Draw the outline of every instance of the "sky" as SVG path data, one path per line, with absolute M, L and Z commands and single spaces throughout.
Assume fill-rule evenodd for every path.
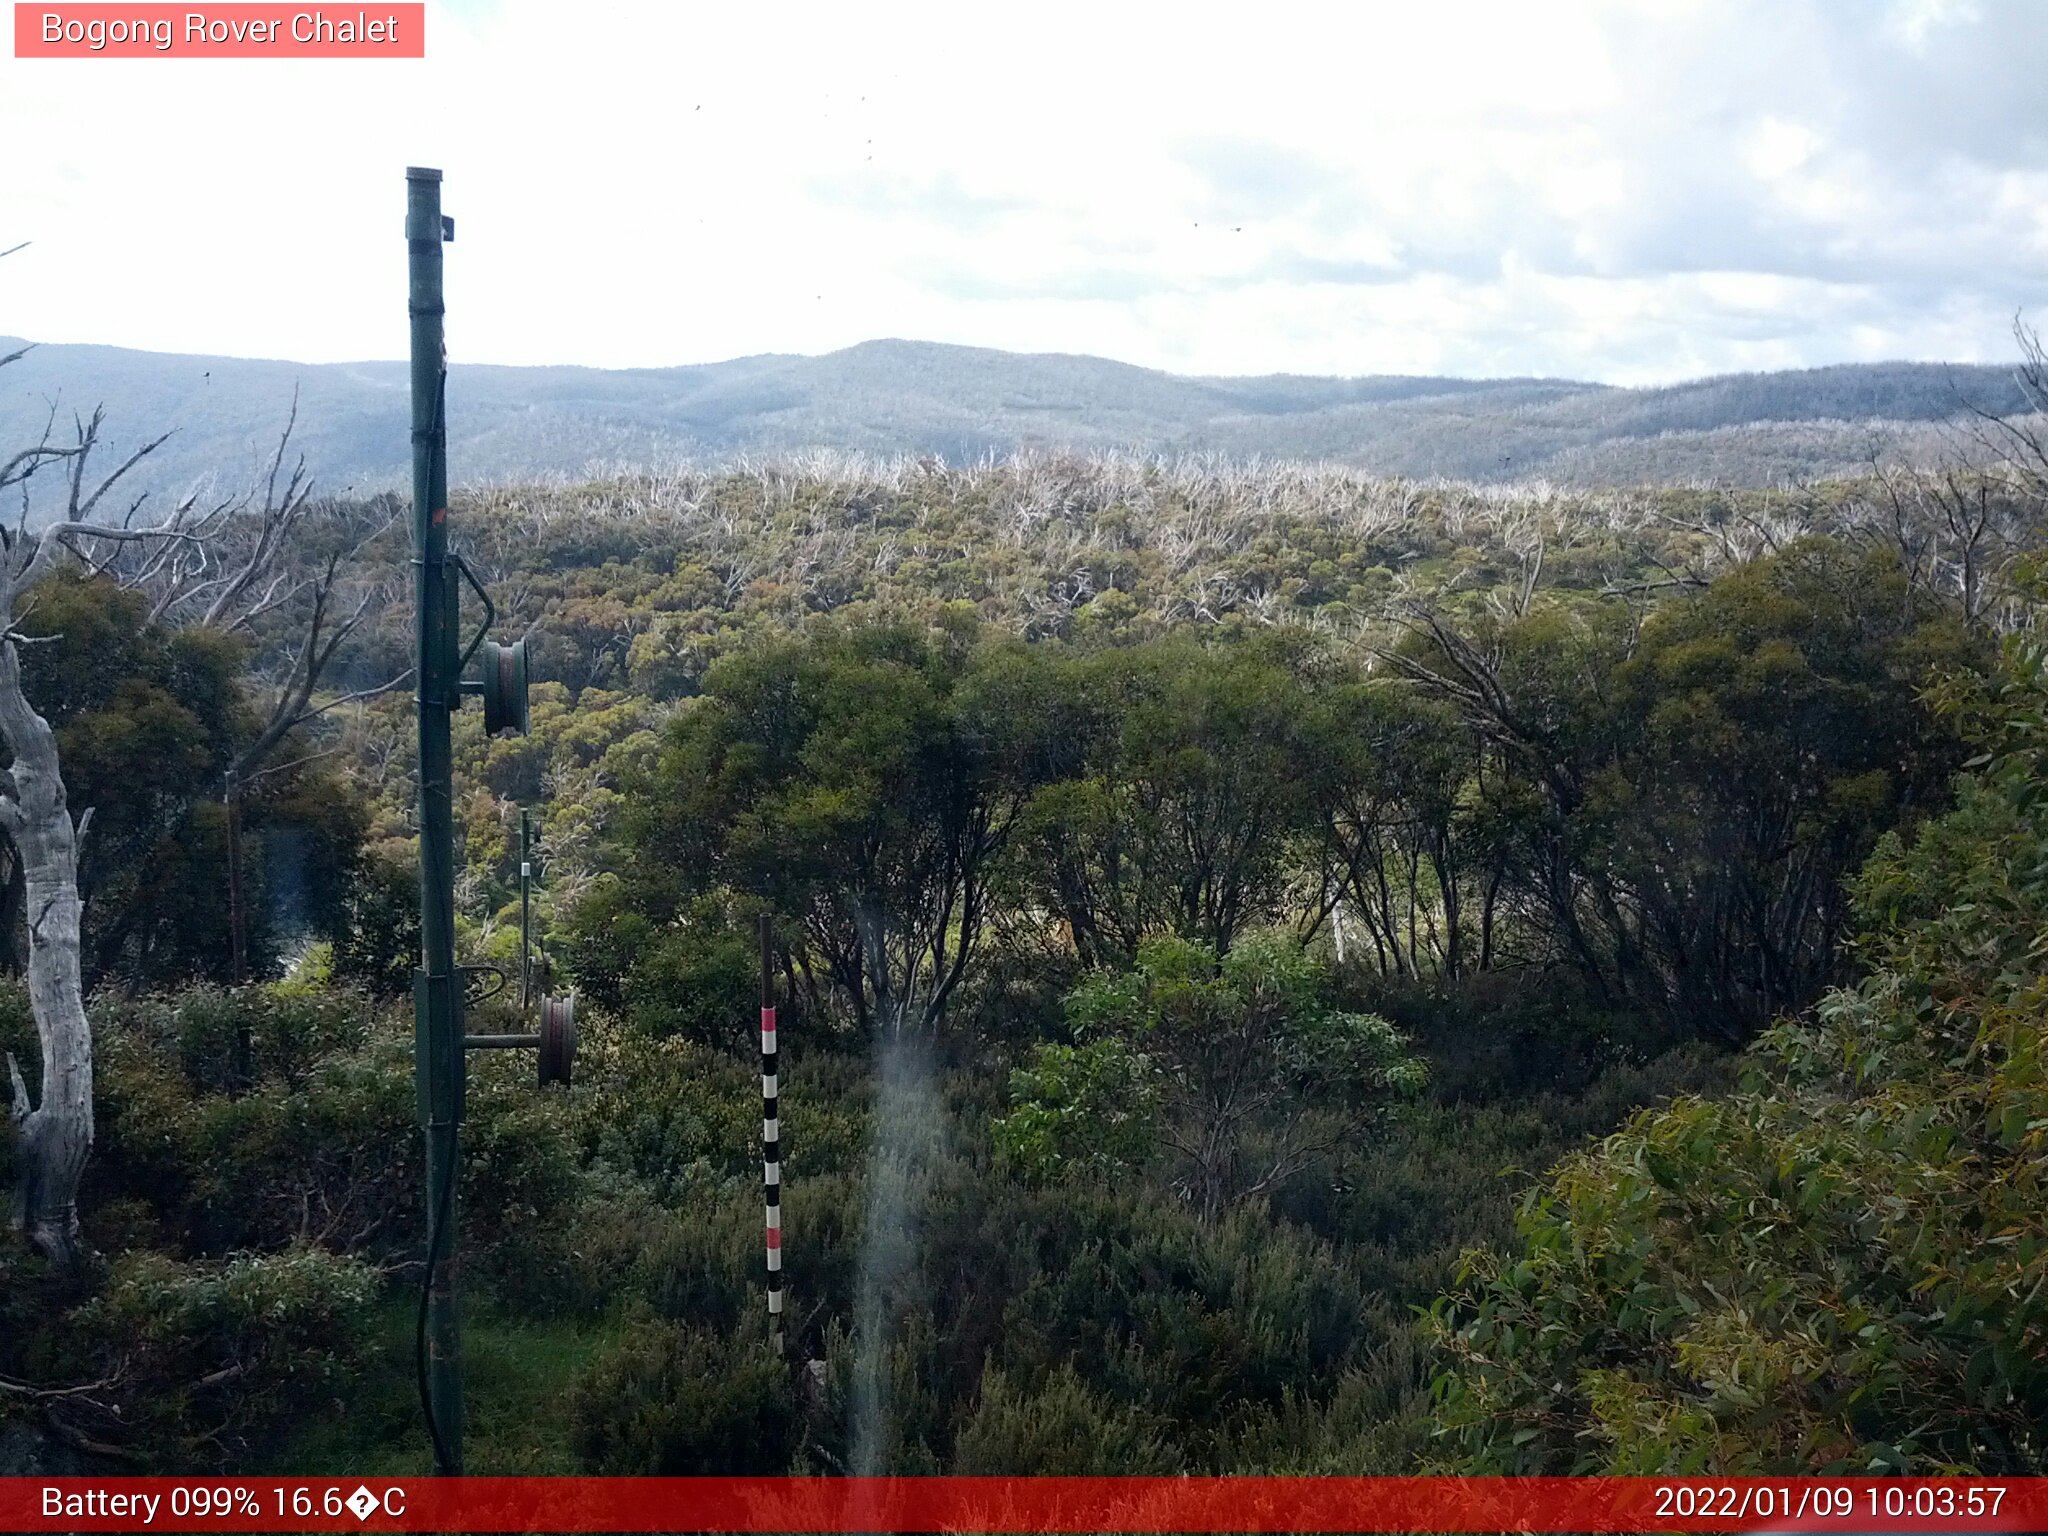
M 1644 385 L 1721 372 L 1897 358 L 1998 362 L 2014 357 L 2013 314 L 2048 310 L 2048 3 L 1942 0 L 1480 4 L 1086 3 L 701 5 L 692 0 L 429 0 L 425 60 L 0 60 L 0 247 L 33 242 L 0 264 L 0 335 L 315 362 L 404 356 L 404 167 L 439 166 L 458 237 L 447 256 L 449 348 L 456 361 L 659 367 L 767 352 L 820 353 L 885 335 L 1026 351 L 1088 353 L 1183 373 L 1544 375 Z

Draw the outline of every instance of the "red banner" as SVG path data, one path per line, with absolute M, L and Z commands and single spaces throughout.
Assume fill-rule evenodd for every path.
M 0 1478 L 0 1528 L 8 1531 L 425 1532 L 1496 1532 L 2007 1532 L 2048 1530 L 2048 1479 L 1084 1478 L 595 1478 L 246 1478 Z
M 424 3 L 375 3 L 360 7 L 230 3 L 192 5 L 21 3 L 14 4 L 14 47 L 15 57 L 118 58 L 424 58 Z

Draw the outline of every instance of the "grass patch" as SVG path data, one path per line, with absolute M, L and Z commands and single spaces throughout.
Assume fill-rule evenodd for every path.
M 523 1317 L 477 1302 L 465 1306 L 463 1343 L 466 1409 L 465 1472 L 472 1475 L 567 1475 L 581 1470 L 570 1449 L 562 1407 L 571 1386 L 594 1355 L 617 1335 L 618 1325 L 604 1320 Z M 279 1447 L 274 1469 L 281 1475 L 418 1476 L 432 1472 L 432 1457 L 413 1366 L 417 1294 L 408 1289 L 395 1292 L 378 1307 L 378 1346 L 347 1402 L 324 1406 Z

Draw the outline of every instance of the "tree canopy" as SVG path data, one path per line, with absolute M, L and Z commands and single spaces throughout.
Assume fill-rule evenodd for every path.
M 80 887 L 85 906 L 81 956 L 86 977 L 145 987 L 223 973 L 231 943 L 226 914 L 226 850 L 220 803 L 222 776 L 254 722 L 241 682 L 248 659 L 246 643 L 211 628 L 175 628 L 150 620 L 146 597 L 103 578 L 58 570 L 35 584 L 22 623 L 24 689 L 54 727 L 72 805 L 92 812 L 80 859 Z M 249 823 L 260 853 L 251 883 L 258 956 L 270 964 L 278 940 L 292 933 L 321 935 L 334 931 L 363 832 L 363 811 L 326 763 L 301 763 L 262 781 L 250 798 Z M 34 919 L 22 912 L 19 870 L 12 867 L 0 931 L 18 945 L 16 924 Z
M 1369 1129 L 1383 1105 L 1416 1095 L 1427 1080 L 1426 1064 L 1407 1053 L 1402 1036 L 1382 1018 L 1331 1007 L 1316 964 L 1282 935 L 1260 935 L 1224 955 L 1171 936 L 1146 940 L 1129 971 L 1098 971 L 1065 1000 L 1073 1043 L 1041 1042 L 1012 1077 L 1013 1110 L 994 1126 L 996 1142 L 1019 1164 L 1044 1177 L 1072 1167 L 1101 1172 L 1132 1170 L 1163 1158 L 1174 1162 L 1172 1178 L 1204 1220 L 1215 1221 L 1232 1204 L 1265 1196 Z
M 1523 1205 L 1518 1251 L 1471 1258 L 1460 1293 L 1437 1306 L 1433 1323 L 1447 1357 L 1436 1388 L 1455 1465 L 1489 1473 L 2041 1473 L 2048 1380 L 2041 1353 L 2048 1256 L 2041 1197 L 2048 1166 L 2048 1084 L 2042 1055 L 2040 937 L 2048 928 L 2048 663 L 2033 641 L 2013 643 L 2003 685 L 1973 709 L 1984 753 L 1953 810 L 1908 835 L 1889 832 L 1853 887 L 1866 975 L 1760 1039 L 1740 1093 L 1646 1112 L 1595 1148 L 1568 1159 Z

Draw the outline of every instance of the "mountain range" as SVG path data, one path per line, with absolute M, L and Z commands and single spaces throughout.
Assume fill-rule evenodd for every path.
M 773 354 L 674 368 L 608 370 L 563 366 L 453 365 L 448 385 L 451 479 L 457 483 L 588 476 L 613 470 L 824 449 L 875 455 L 934 455 L 951 462 L 1032 449 L 1321 460 L 1388 475 L 1495 482 L 1541 480 L 1564 486 L 1697 483 L 1764 487 L 1856 472 L 1876 454 L 1919 460 L 1941 451 L 1944 425 L 1977 408 L 2015 414 L 2025 406 L 2009 367 L 1881 362 L 1723 376 L 1647 389 L 1543 378 L 1180 376 L 1089 356 L 1019 353 L 901 340 L 877 340 L 820 356 Z M 171 428 L 176 433 L 146 464 L 148 485 L 170 495 L 209 478 L 227 488 L 246 483 L 269 454 L 297 396 L 295 445 L 321 489 L 366 491 L 408 484 L 408 366 L 400 362 L 305 364 L 52 344 L 36 346 L 0 374 L 0 445 L 34 441 L 56 405 L 60 427 L 103 403 L 110 456 Z M 0 355 L 28 344 L 0 337 Z

